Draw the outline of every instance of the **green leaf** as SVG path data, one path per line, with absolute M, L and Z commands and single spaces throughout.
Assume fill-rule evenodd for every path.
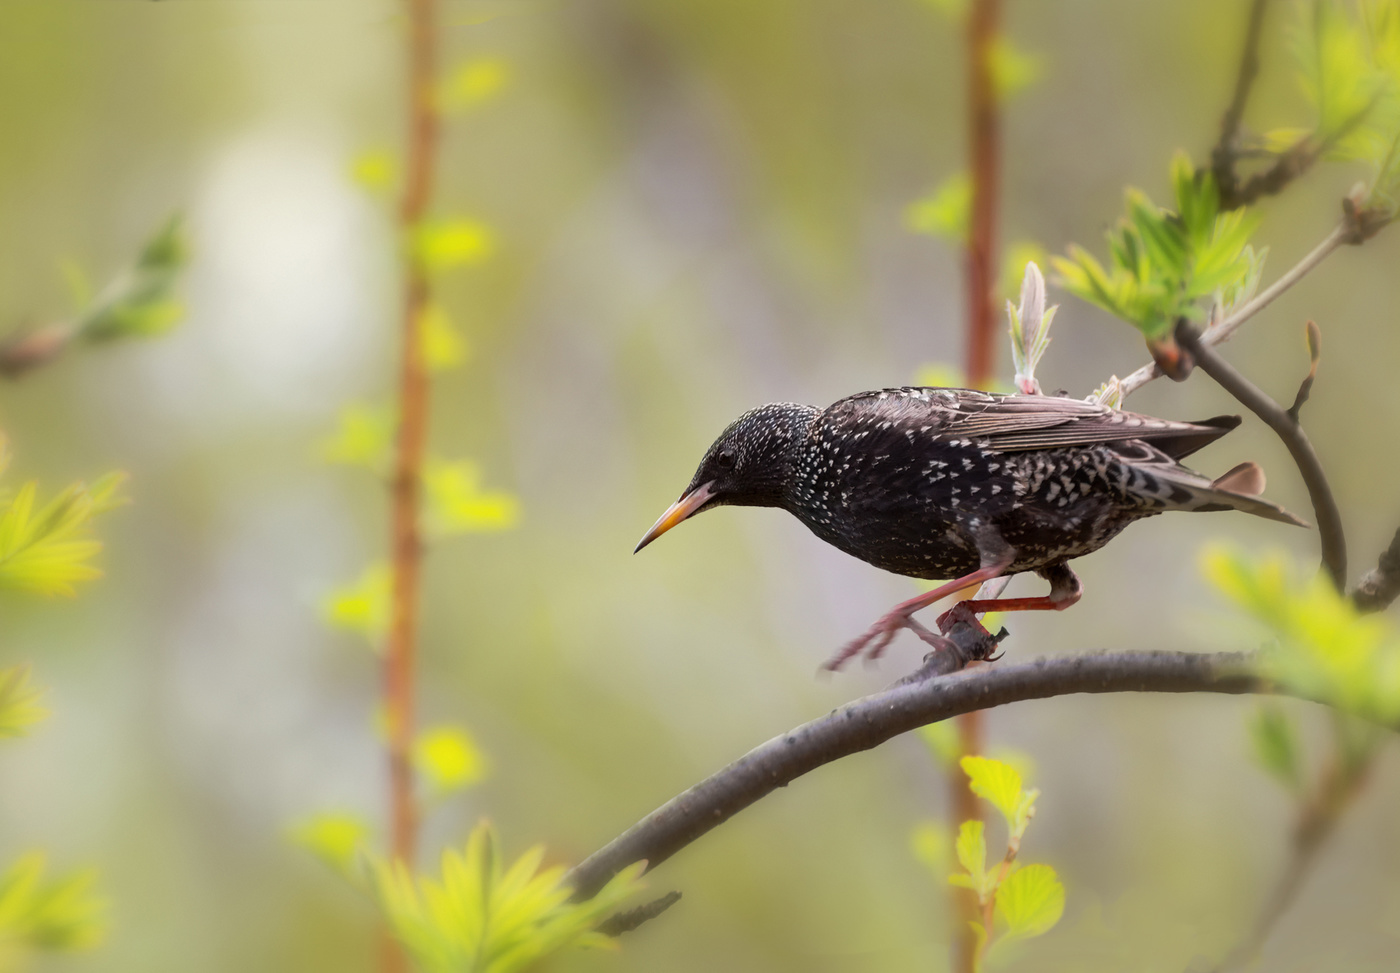
M 341 410 L 336 431 L 319 445 L 318 453 L 325 462 L 361 466 L 376 472 L 384 472 L 389 465 L 395 429 L 395 416 L 388 407 L 355 403 Z
M 610 945 L 607 939 L 593 929 L 640 888 L 639 877 L 646 864 L 640 861 L 619 873 L 596 895 L 584 902 L 572 902 L 563 867 L 541 868 L 543 848 L 532 849 L 506 868 L 495 834 L 484 822 L 475 829 L 461 852 L 450 850 L 443 855 L 440 878 L 416 877 L 399 861 L 374 863 L 374 895 L 395 935 L 403 942 L 419 965 L 433 973 L 515 973 L 570 948 Z
M 983 901 L 995 886 L 995 876 L 988 873 L 986 866 L 987 851 L 983 823 L 977 819 L 961 823 L 955 846 L 955 851 L 959 864 L 964 868 L 964 873 L 955 873 L 949 876 L 949 884 L 972 889 Z
M 1042 58 L 1028 54 L 1018 49 L 1010 39 L 1003 34 L 996 34 L 993 39 L 988 54 L 991 77 L 996 98 L 1003 102 L 1034 84 L 1042 74 Z
M 494 98 L 508 83 L 510 76 L 509 64 L 501 58 L 481 58 L 464 62 L 455 67 L 442 85 L 440 91 L 440 107 L 447 112 L 461 111 L 476 107 Z
M 927 867 L 934 875 L 939 876 L 946 874 L 949 867 L 953 844 L 948 827 L 942 822 L 927 820 L 919 823 L 911 832 L 910 843 L 911 853 L 915 859 Z
M 351 171 L 353 180 L 365 189 L 374 192 L 383 192 L 392 188 L 398 179 L 398 161 L 394 153 L 386 149 L 372 149 L 361 153 L 353 162 Z
M 0 946 L 19 956 L 35 951 L 72 951 L 89 949 L 101 943 L 106 931 L 106 904 L 92 891 L 97 879 L 95 872 L 88 870 L 45 881 L 45 858 L 40 852 L 30 852 L 17 861 L 0 879 Z
M 356 582 L 332 592 L 323 602 L 323 615 L 331 627 L 354 632 L 364 636 L 378 652 L 388 629 L 392 588 L 392 570 L 386 562 L 380 562 L 368 567 Z
M 1206 576 L 1238 609 L 1261 625 L 1276 641 L 1276 647 L 1261 657 L 1260 670 L 1264 678 L 1275 680 L 1303 695 L 1323 700 L 1347 712 L 1387 725 L 1400 719 L 1400 641 L 1386 616 L 1358 614 L 1350 599 L 1337 592 L 1320 572 L 1305 580 L 1285 555 L 1250 557 L 1232 548 L 1216 546 L 1208 549 L 1202 560 Z
M 482 488 L 480 472 L 474 464 L 465 460 L 451 462 L 433 459 L 429 461 L 424 472 L 424 484 L 428 509 L 427 520 L 430 531 L 440 535 L 498 531 L 513 528 L 519 520 L 519 503 L 513 495 L 500 491 L 489 491 Z
M 1065 890 L 1052 867 L 1042 864 L 1031 864 L 1019 868 L 1006 878 L 996 891 L 995 910 L 997 918 L 1006 925 L 1006 936 L 1011 939 L 1024 939 L 1043 935 L 1056 925 L 1063 914 L 1065 903 Z
M 1299 745 L 1294 726 L 1279 706 L 1265 703 L 1258 706 L 1250 722 L 1250 734 L 1256 761 L 1269 773 L 1295 793 L 1300 793 L 1303 787 Z
M 969 777 L 969 786 L 973 793 L 989 802 L 1001 813 L 1007 824 L 1013 850 L 1017 847 L 1034 811 L 1034 803 L 1039 794 L 1037 790 L 1024 791 L 1020 774 L 1006 763 L 982 756 L 964 756 L 959 764 Z
M 80 336 L 89 341 L 105 341 L 131 337 L 155 337 L 170 331 L 184 315 L 184 307 L 174 296 L 175 285 L 189 260 L 189 249 L 180 218 L 175 215 L 145 245 L 136 263 L 115 278 L 78 317 L 75 327 Z
M 416 258 L 428 272 L 439 272 L 480 263 L 491 255 L 495 248 L 494 234 L 485 224 L 468 220 L 448 220 L 421 224 L 414 236 L 414 251 Z
M 950 720 L 946 720 L 920 727 L 917 732 L 938 764 L 945 768 L 952 767 L 962 754 L 962 745 L 956 725 Z M 920 384 L 939 386 L 937 382 Z
M 373 829 L 361 815 L 343 812 L 323 812 L 314 815 L 293 826 L 289 835 L 292 842 L 310 852 L 329 867 L 353 881 L 359 881 L 362 854 L 369 850 Z
M 0 670 L 0 738 L 23 736 L 33 725 L 46 717 L 49 713 L 38 703 L 42 692 L 30 685 L 30 668 L 26 664 Z
M 433 792 L 442 795 L 465 789 L 481 781 L 489 772 L 488 760 L 466 729 L 449 725 L 442 725 L 422 731 L 413 744 L 413 758 L 415 766 L 424 777 Z
M 446 371 L 461 365 L 468 357 L 467 343 L 455 329 L 449 316 L 442 306 L 433 302 L 425 308 L 420 318 L 424 358 L 429 369 L 433 371 Z
M 905 212 L 906 226 L 915 232 L 942 238 L 957 244 L 965 243 L 968 235 L 972 194 L 972 185 L 970 177 L 966 172 L 960 172 L 951 176 L 930 194 L 910 205 Z
M 0 513 L 0 587 L 9 587 L 49 595 L 73 595 L 76 582 L 98 578 L 101 573 L 89 563 L 101 549 L 101 544 L 89 534 L 91 518 L 120 504 L 115 494 L 126 477 L 115 472 L 101 477 L 90 486 L 75 482 L 35 512 L 37 486 L 31 482 L 22 486 Z

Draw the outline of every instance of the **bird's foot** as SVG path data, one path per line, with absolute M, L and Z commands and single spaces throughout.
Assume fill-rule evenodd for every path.
M 854 656 L 863 655 L 867 662 L 874 662 L 879 658 L 898 632 L 907 628 L 936 651 L 956 648 L 953 642 L 941 635 L 931 631 L 906 612 L 895 610 L 884 615 L 862 635 L 850 641 L 821 667 L 828 671 L 837 671 Z
M 823 664 L 822 669 L 829 671 L 837 671 L 851 658 L 862 655 L 868 663 L 878 659 L 897 633 L 904 628 L 909 628 L 917 633 L 921 630 L 931 636 L 936 637 L 905 612 L 896 610 L 883 615 L 863 634 L 845 644 L 842 648 Z
M 967 624 L 984 634 L 989 634 L 977 616 L 977 612 L 972 609 L 968 600 L 957 602 L 952 608 L 937 617 L 936 622 L 940 632 L 945 636 L 949 634 L 955 625 L 962 623 Z
M 921 668 L 899 680 L 895 685 L 914 683 L 960 671 L 974 661 L 995 661 L 1001 655 L 994 655 L 997 646 L 1008 634 L 1004 627 L 995 635 L 988 632 L 976 618 L 954 620 L 941 636 L 930 632 L 926 640 L 936 649 L 926 655 Z

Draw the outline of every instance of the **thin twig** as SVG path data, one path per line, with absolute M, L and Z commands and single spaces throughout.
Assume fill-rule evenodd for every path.
M 392 602 L 383 669 L 383 701 L 388 742 L 392 855 L 411 866 L 416 850 L 418 819 L 411 754 L 415 722 L 415 661 L 419 622 L 419 594 L 422 547 L 419 519 L 428 416 L 428 380 L 420 323 L 430 300 L 430 283 L 425 270 L 410 248 L 406 257 L 401 326 L 401 356 L 398 400 L 399 422 L 392 488 Z M 423 219 L 433 191 L 439 127 L 436 97 L 437 0 L 407 0 L 409 27 L 409 140 L 399 218 L 403 239 L 410 240 Z M 397 945 L 387 941 L 383 953 L 383 968 L 392 973 L 406 969 L 406 960 Z
M 829 714 L 774 738 L 662 806 L 577 866 L 567 878 L 579 898 L 590 898 L 621 868 L 644 859 L 653 868 L 750 805 L 814 769 L 854 753 L 869 750 L 904 732 L 962 714 L 1020 701 L 1081 693 L 1151 692 L 1292 693 L 1265 683 L 1251 671 L 1251 653 L 1119 652 L 1052 658 L 1014 665 L 983 666 L 919 683 L 901 684 L 842 706 Z
M 1208 346 L 1214 346 L 1226 340 L 1243 324 L 1296 284 L 1336 249 L 1344 244 L 1353 242 L 1356 231 L 1355 220 L 1347 219 L 1341 222 L 1327 237 L 1298 263 L 1263 292 L 1221 321 L 1207 329 L 1201 336 L 1201 344 Z M 1122 380 L 1123 397 L 1128 395 L 1162 375 L 1155 363 L 1149 363 L 1135 371 Z
M 619 912 L 607 918 L 596 927 L 596 931 L 610 937 L 616 937 L 634 930 L 643 924 L 661 915 L 682 898 L 682 893 L 678 891 L 671 891 L 662 896 L 635 908 Z
M 1235 166 L 1239 158 L 1239 134 L 1248 98 L 1259 69 L 1259 50 L 1265 11 L 1269 0 L 1255 0 L 1252 4 L 1232 99 L 1222 119 L 1220 139 L 1212 153 L 1212 171 L 1220 191 L 1223 209 L 1233 209 L 1239 204 L 1234 201 L 1239 187 Z
M 1318 777 L 1316 786 L 1302 805 L 1295 828 L 1289 860 L 1250 931 L 1230 952 L 1214 972 L 1244 967 L 1254 960 L 1278 923 L 1294 902 L 1311 872 L 1322 849 L 1335 831 L 1344 813 L 1355 801 L 1367 779 L 1379 748 L 1373 740 L 1362 753 L 1354 758 L 1347 754 L 1341 728 L 1338 728 L 1336 749 Z
M 1290 452 L 1309 492 L 1320 537 L 1322 564 L 1339 592 L 1345 589 L 1347 564 L 1346 543 L 1339 510 L 1322 466 L 1305 432 L 1293 416 L 1236 370 L 1207 345 L 1188 324 L 1177 328 L 1176 339 L 1196 360 L 1196 364 L 1229 393 L 1274 430 Z

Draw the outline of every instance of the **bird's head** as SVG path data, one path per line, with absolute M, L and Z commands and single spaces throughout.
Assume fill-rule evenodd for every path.
M 783 506 L 787 499 L 799 446 L 818 410 L 809 406 L 780 402 L 749 411 L 730 424 L 705 453 L 689 486 L 642 538 L 635 550 L 639 551 L 675 525 L 701 511 L 722 505 Z

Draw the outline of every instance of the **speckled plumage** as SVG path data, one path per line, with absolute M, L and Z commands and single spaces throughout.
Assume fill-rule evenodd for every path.
M 1279 521 L 1302 523 L 1278 507 L 1249 494 L 1262 487 L 1262 473 L 1247 463 L 1215 482 L 1181 465 L 1179 460 L 1236 427 L 1240 418 L 1228 415 L 1194 423 L 1161 420 L 1062 397 L 988 394 L 969 390 L 909 387 L 859 393 L 822 410 L 798 404 L 769 404 L 739 417 L 707 451 L 687 491 L 638 548 L 695 512 L 724 504 L 774 506 L 788 510 L 826 542 L 877 567 L 900 574 L 929 579 L 1038 571 L 1060 587 L 1074 581 L 1063 562 L 1096 551 L 1134 521 L 1169 510 L 1240 510 Z

